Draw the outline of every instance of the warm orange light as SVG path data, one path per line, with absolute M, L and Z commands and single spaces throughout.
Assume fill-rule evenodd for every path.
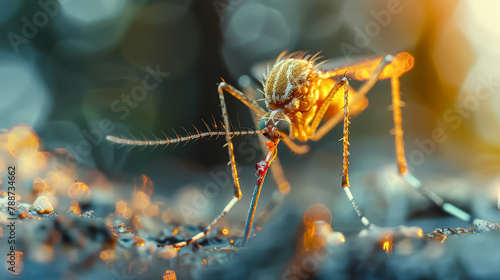
M 142 190 L 146 195 L 150 196 L 153 192 L 153 184 L 151 180 L 145 175 L 141 175 L 142 185 Z
M 225 227 L 222 231 L 223 235 L 228 235 L 229 234 L 229 230 L 226 228 Z
M 76 171 L 77 170 L 66 168 L 68 169 L 61 170 L 57 172 L 58 176 L 58 187 L 56 187 L 56 191 L 60 189 L 61 193 L 69 191 L 68 190 L 68 186 L 70 186 L 75 183 L 79 183 L 74 181 L 76 180 L 75 179 L 78 175 Z M 56 186 L 49 183 L 48 177 L 46 178 L 47 184 L 48 184 L 54 187 Z
M 146 208 L 149 205 L 150 201 L 149 196 L 145 193 L 143 191 L 139 191 L 134 194 L 132 205 L 133 203 L 133 208 L 142 210 Z
M 175 272 L 171 270 L 166 270 L 166 271 L 163 275 L 163 280 L 177 280 Z
M 90 198 L 91 192 L 89 188 L 85 183 L 79 182 L 75 182 L 75 183 L 71 185 L 68 191 L 68 195 L 73 199 L 78 200 L 89 200 Z
M 392 246 L 393 246 L 390 234 L 388 235 L 387 235 L 384 242 L 383 243 L 382 248 L 386 253 L 389 256 L 392 250 Z
M 35 178 L 33 182 L 33 190 L 37 193 L 39 193 L 43 192 L 46 186 L 45 180 L 41 178 Z
M 139 237 L 139 240 L 135 243 L 140 246 L 145 246 L 145 240 Z
M 38 152 L 39 144 L 39 139 L 35 132 L 30 127 L 23 125 L 13 127 L 8 136 L 7 148 L 10 154 L 15 157 L 20 159 L 29 158 L 33 156 Z
M 121 213 L 122 213 L 126 210 L 127 206 L 127 203 L 123 201 L 118 201 L 116 205 L 115 212 L 115 213 L 117 216 Z
M 123 216 L 126 220 L 127 219 L 131 218 L 132 214 L 132 209 L 130 208 L 126 208 L 124 212 L 123 211 Z
M 75 214 L 79 214 L 77 215 L 81 214 L 81 207 L 80 209 L 78 202 L 76 200 L 72 200 L 70 205 L 69 210 L 73 212 Z
M 447 236 L 445 235 L 441 242 L 442 245 L 447 238 Z
M 115 255 L 114 254 L 114 250 L 112 249 L 106 249 L 108 250 L 103 250 L 100 254 L 100 259 L 106 262 L 113 260 Z
M 144 214 L 150 217 L 154 217 L 158 215 L 159 209 L 158 205 L 153 204 L 149 204 L 144 210 Z
M 304 215 L 303 220 L 305 226 L 311 226 L 314 222 L 319 221 L 323 221 L 328 224 L 331 224 L 332 219 L 332 215 L 328 208 L 327 209 L 324 205 L 316 204 L 318 205 L 313 205 L 307 209 Z
M 202 262 L 203 267 L 206 267 L 207 265 L 207 259 L 203 259 Z
M 132 222 L 134 224 L 137 229 L 141 229 L 142 227 L 141 222 L 142 218 L 138 216 L 135 216 Z
M 45 179 L 39 178 L 35 178 L 33 182 L 33 189 L 37 194 L 41 193 L 50 194 L 55 194 L 55 189 L 54 189 L 49 185 L 47 183 Z
M 382 249 L 383 247 L 383 251 L 384 249 L 389 256 L 389 248 L 390 244 L 389 241 L 385 241 L 383 244 Z
M 313 205 L 307 209 L 304 215 L 303 220 L 305 226 L 305 230 L 302 241 L 301 247 L 305 253 L 312 249 L 316 248 L 320 248 L 324 246 L 328 241 L 328 236 L 333 232 L 333 228 L 330 225 L 332 218 L 331 211 L 330 213 L 329 209 L 322 205 Z
M 29 168 L 37 170 L 43 169 L 46 165 L 46 157 L 44 152 L 36 152 L 36 153 L 29 157 L 23 158 L 23 161 L 25 165 Z
M 418 234 L 419 237 L 422 237 L 423 235 L 423 231 L 421 230 L 419 230 L 417 234 Z
M 15 251 L 13 259 L 14 259 L 15 263 L 15 267 L 10 265 L 9 262 L 6 262 L 6 267 L 9 272 L 15 275 L 19 275 L 22 271 L 24 266 L 24 262 L 23 260 L 24 256 L 23 252 Z
M 177 230 L 176 228 L 173 232 L 173 234 L 174 236 L 178 234 L 179 232 L 178 228 Z

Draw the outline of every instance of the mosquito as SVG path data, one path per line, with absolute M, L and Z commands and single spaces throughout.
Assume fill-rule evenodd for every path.
M 241 91 L 222 80 L 218 88 L 223 120 L 224 131 L 212 131 L 207 124 L 207 131 L 181 137 L 140 141 L 108 136 L 109 141 L 125 145 L 146 146 L 166 145 L 194 140 L 205 137 L 218 136 L 225 136 L 234 189 L 234 195 L 221 212 L 204 230 L 188 239 L 174 244 L 176 248 L 186 246 L 207 235 L 242 197 L 233 149 L 232 137 L 241 135 L 262 134 L 266 138 L 265 144 L 267 151 L 263 160 L 259 161 L 256 166 L 258 177 L 249 208 L 243 235 L 243 245 L 248 242 L 252 228 L 256 208 L 264 180 L 270 167 L 278 188 L 273 195 L 271 202 L 261 216 L 268 216 L 270 211 L 277 205 L 290 190 L 290 185 L 285 177 L 277 155 L 277 146 L 282 141 L 294 152 L 300 154 L 308 152 L 308 146 L 296 142 L 318 141 L 343 120 L 343 167 L 341 185 L 363 225 L 369 228 L 373 226 L 359 208 L 350 190 L 348 171 L 349 119 L 364 110 L 369 105 L 365 96 L 378 80 L 390 79 L 391 86 L 396 156 L 399 174 L 413 187 L 445 211 L 465 221 L 472 221 L 471 215 L 448 203 L 432 192 L 422 187 L 422 183 L 409 172 L 404 151 L 401 109 L 403 103 L 400 98 L 400 77 L 414 67 L 414 57 L 406 52 L 369 59 L 343 67 L 325 70 L 319 67 L 326 61 L 318 62 L 320 53 L 313 55 L 303 52 L 295 52 L 288 55 L 286 51 L 281 53 L 268 71 L 262 83 L 266 109 L 262 108 L 255 99 L 250 98 Z M 231 131 L 224 93 L 234 96 L 260 117 L 257 131 Z M 348 78 L 364 82 L 356 91 L 349 85 Z

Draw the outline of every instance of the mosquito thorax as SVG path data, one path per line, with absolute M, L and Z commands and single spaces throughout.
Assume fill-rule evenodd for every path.
M 267 75 L 264 89 L 265 91 L 265 99 L 267 107 L 271 110 L 276 110 L 281 109 L 288 113 L 298 109 L 300 99 L 307 95 L 311 82 L 315 75 L 313 61 L 300 58 L 283 58 L 275 63 Z
M 265 137 L 271 140 L 282 139 L 288 137 L 291 133 L 292 127 L 290 119 L 287 115 L 280 111 L 272 111 L 265 114 L 262 118 L 259 124 L 259 129 Z

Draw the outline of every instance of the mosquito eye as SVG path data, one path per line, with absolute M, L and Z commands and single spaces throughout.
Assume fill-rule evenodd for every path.
M 262 118 L 260 121 L 258 130 L 259 129 L 261 132 L 265 127 L 266 129 L 268 119 L 267 118 Z
M 290 135 L 291 131 L 291 124 L 287 121 L 285 120 L 281 120 L 276 123 L 276 128 L 280 133 L 284 134 L 288 137 Z

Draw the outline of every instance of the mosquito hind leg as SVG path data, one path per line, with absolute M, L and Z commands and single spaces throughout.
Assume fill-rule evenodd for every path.
M 408 168 L 404 149 L 404 145 L 402 123 L 402 102 L 400 98 L 400 85 L 399 76 L 393 76 L 391 79 L 392 107 L 394 124 L 395 146 L 396 155 L 398 166 L 398 170 L 400 174 L 408 184 L 414 188 L 433 203 L 439 207 L 445 212 L 462 220 L 475 224 L 477 220 L 468 213 L 449 203 L 444 201 L 440 196 L 424 187 L 420 181 L 410 173 Z
M 351 203 L 356 213 L 360 219 L 364 226 L 368 227 L 372 225 L 369 221 L 364 215 L 357 204 L 350 190 L 350 187 L 348 171 L 348 159 L 349 151 L 348 153 L 349 141 L 349 129 L 350 119 L 348 101 L 348 84 L 347 79 L 344 77 L 340 79 L 345 81 L 345 85 L 343 85 L 344 93 L 343 131 L 343 138 L 341 139 L 343 142 L 343 160 L 342 183 L 342 187 Z

